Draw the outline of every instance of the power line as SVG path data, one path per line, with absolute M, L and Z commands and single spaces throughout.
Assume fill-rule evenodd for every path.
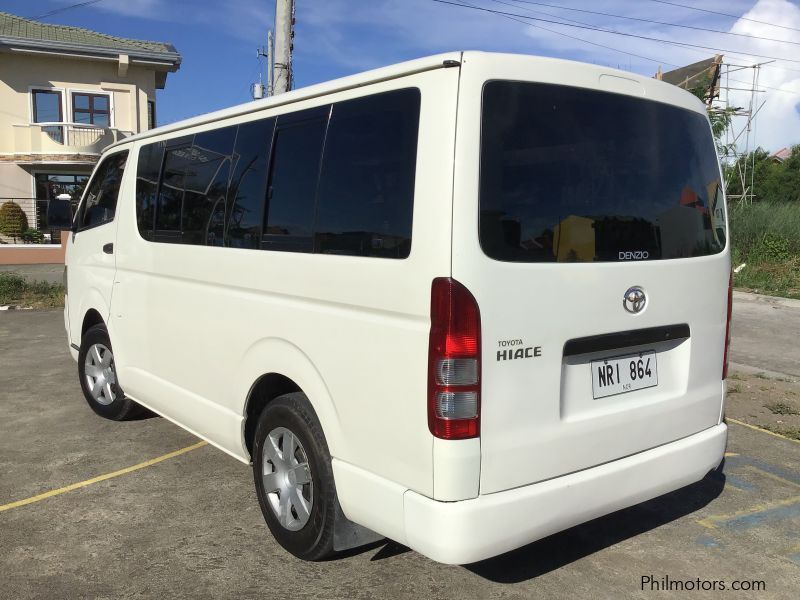
M 655 63 L 676 67 L 681 67 L 679 65 L 658 59 L 630 52 L 614 47 L 594 42 L 545 27 L 530 22 L 531 17 L 523 16 L 518 18 L 504 14 L 498 14 L 496 15 L 515 22 L 539 29 L 558 35 L 584 43 L 614 51 L 620 53 L 639 58 Z M 800 95 L 800 92 L 780 88 L 761 85 L 761 87 L 772 90 L 795 95 Z M 737 80 L 731 79 L 728 81 L 750 85 L 750 83 Z M 477 8 L 477 6 L 467 3 L 462 0 L 466 6 Z M 503 4 L 507 3 L 500 0 L 492 0 Z M 533 11 L 542 14 L 550 14 L 537 11 Z M 580 22 L 569 19 L 575 23 L 582 23 Z
M 547 15 L 547 16 L 591 27 L 595 27 L 590 23 L 567 18 L 547 12 L 530 9 L 527 9 L 510 4 L 503 0 L 491 0 L 494 2 L 521 9 L 531 13 Z M 765 64 L 764 66 L 771 68 L 777 68 L 800 73 L 800 69 L 792 69 L 791 67 L 774 65 L 770 64 Z M 537 27 L 541 29 L 569 37 L 573 37 L 562 33 L 526 22 L 530 27 Z M 638 55 L 629 53 L 619 49 L 608 46 L 603 46 L 601 43 L 600 46 L 619 52 L 643 58 L 648 58 Z M 678 67 L 680 65 L 676 65 L 667 61 L 652 59 L 647 59 L 665 65 Z M 704 55 L 706 55 L 705 52 L 692 48 L 685 48 L 686 51 Z M 746 57 L 750 56 L 738 52 L 726 51 L 726 54 L 731 55 L 737 55 Z M 623 35 L 625 34 L 614 29 L 605 29 L 603 31 Z M 575 37 L 574 39 L 591 43 L 586 40 Z M 467 3 L 463 0 L 459 0 L 463 3 Z M 522 18 L 531 18 L 526 16 L 525 16 Z M 516 1 L 524 1 L 522 0 L 513 0 Z M 787 90 L 779 90 L 783 92 Z M 669 43 L 676 43 L 674 42 L 666 42 Z
M 583 25 L 577 25 L 560 21 L 556 21 L 544 19 L 502 11 L 445 0 L 432 0 L 435 2 L 447 5 L 455 6 L 477 10 L 485 12 L 529 19 L 537 21 L 581 29 L 595 31 L 668 44 L 678 46 L 703 49 L 726 53 L 739 54 L 743 55 L 795 63 L 800 63 L 800 60 L 772 56 L 748 52 L 746 53 L 722 48 L 669 40 L 625 32 L 614 31 L 595 26 Z
M 591 41 L 532 23 L 528 19 L 531 17 L 524 16 L 517 18 L 503 14 L 496 15 L 516 22 L 564 37 L 584 43 L 603 48 L 658 64 L 662 64 L 670 66 L 678 67 L 681 66 L 658 59 L 642 55 L 599 43 Z M 549 13 L 538 11 L 530 11 L 539 14 L 544 14 L 550 16 L 554 16 Z M 574 23 L 584 24 L 582 22 L 569 19 L 565 19 Z M 501 4 L 509 4 L 500 0 L 492 0 Z M 467 3 L 462 0 L 463 2 L 471 7 L 478 8 L 478 7 Z
M 517 3 L 541 6 L 563 10 L 629 20 L 646 23 L 663 25 L 666 26 L 720 34 L 740 37 L 766 41 L 790 44 L 800 46 L 800 42 L 770 38 L 747 34 L 729 32 L 713 29 L 695 26 L 678 24 L 669 22 L 641 18 L 614 14 L 602 12 L 545 3 L 528 0 L 511 0 Z
M 664 0 L 650 0 L 650 1 L 697 11 L 733 18 L 739 20 L 739 19 L 751 22 L 767 25 L 774 27 L 795 31 L 800 31 L 800 29 L 748 18 L 741 16 L 728 13 L 720 12 L 677 3 Z
M 73 9 L 95 4 L 100 2 L 104 0 L 86 0 L 88 1 L 81 2 L 66 6 L 56 9 L 38 16 L 30 17 L 35 20 L 40 20 L 50 16 L 64 12 Z

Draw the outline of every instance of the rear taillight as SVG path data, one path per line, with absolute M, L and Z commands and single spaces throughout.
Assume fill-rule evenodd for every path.
M 444 439 L 463 439 L 477 437 L 480 433 L 480 313 L 474 297 L 463 285 L 451 278 L 435 278 L 432 283 L 431 296 L 431 327 L 429 341 L 428 387 L 428 413 L 429 429 L 434 436 Z
M 732 282 L 733 274 L 731 273 L 729 280 L 727 303 L 726 332 L 722 376 L 723 380 L 727 378 L 728 370 L 728 363 L 730 340 L 730 333 L 732 309 Z

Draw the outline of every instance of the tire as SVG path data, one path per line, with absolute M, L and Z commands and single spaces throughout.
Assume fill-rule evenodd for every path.
M 333 554 L 334 529 L 337 499 L 329 451 L 318 419 L 305 394 L 291 393 L 278 397 L 268 404 L 259 417 L 253 447 L 253 472 L 257 496 L 265 520 L 272 534 L 281 546 L 296 557 L 311 561 L 324 560 Z M 287 458 L 288 445 L 296 449 Z
M 94 412 L 103 417 L 111 420 L 120 421 L 133 418 L 141 413 L 141 407 L 126 397 L 117 380 L 111 343 L 105 325 L 99 323 L 89 328 L 82 337 L 78 360 L 79 380 L 85 399 Z

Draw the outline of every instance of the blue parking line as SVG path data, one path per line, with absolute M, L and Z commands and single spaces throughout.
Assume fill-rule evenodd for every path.
M 758 486 L 728 473 L 725 473 L 725 484 L 730 485 L 735 488 L 747 491 L 756 491 L 759 489 Z
M 744 515 L 738 516 L 733 516 L 728 519 L 717 521 L 717 526 L 728 527 L 737 530 L 760 526 L 764 524 L 778 520 L 791 519 L 800 517 L 800 500 L 790 505 L 774 507 Z
M 726 457 L 725 473 L 728 478 L 727 467 L 751 466 L 785 480 L 794 484 L 800 487 L 800 473 L 775 466 L 758 459 L 747 456 L 737 455 L 738 456 Z
M 708 536 L 701 536 L 695 539 L 695 542 L 707 548 L 718 548 L 725 546 L 720 541 L 712 537 Z

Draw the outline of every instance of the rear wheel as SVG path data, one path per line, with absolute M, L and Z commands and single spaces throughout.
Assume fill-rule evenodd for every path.
M 259 417 L 253 448 L 253 466 L 256 491 L 265 521 L 276 540 L 288 551 L 299 558 L 307 560 L 322 560 L 333 554 L 333 533 L 335 518 L 336 496 L 329 451 L 318 419 L 306 397 L 301 393 L 291 393 L 279 397 L 272 401 Z
M 99 415 L 112 420 L 125 420 L 137 415 L 141 411 L 139 405 L 127 398 L 118 383 L 112 348 L 106 327 L 102 324 L 97 324 L 88 329 L 82 337 L 78 360 L 80 383 L 85 398 L 92 409 Z

